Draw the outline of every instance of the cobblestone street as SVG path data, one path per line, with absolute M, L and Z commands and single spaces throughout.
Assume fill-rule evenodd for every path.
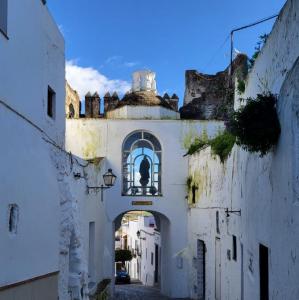
M 133 284 L 117 285 L 115 287 L 115 296 L 112 300 L 141 300 L 139 299 L 146 300 L 167 300 L 171 298 L 169 298 L 161 295 L 158 288 L 145 286 L 139 283 L 131 283 Z

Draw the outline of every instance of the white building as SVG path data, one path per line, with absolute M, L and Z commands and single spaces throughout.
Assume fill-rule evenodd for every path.
M 65 91 L 64 84 L 65 70 L 64 41 L 46 6 L 43 1 L 37 0 L 32 1 L 0 0 L 0 129 L 1 143 L 0 154 L 1 158 L 0 209 L 0 299 L 32 299 L 33 294 L 36 299 L 57 299 L 58 294 L 60 197 L 55 165 L 51 157 L 52 148 L 49 143 L 54 143 L 60 147 L 64 147 L 65 117 L 64 107 Z
M 294 300 L 299 298 L 299 289 L 296 279 L 299 273 L 299 265 L 296 257 L 299 250 L 298 171 L 299 141 L 298 112 L 299 40 L 298 36 L 299 28 L 298 16 L 299 8 L 299 1 L 287 1 L 277 20 L 269 37 L 246 80 L 246 89 L 241 98 L 251 97 L 256 98 L 256 94 L 270 91 L 278 96 L 277 108 L 281 127 L 281 135 L 278 144 L 273 151 L 262 158 L 257 154 L 250 154 L 235 145 L 229 159 L 223 164 L 212 156 L 209 148 L 189 157 L 189 174 L 198 185 L 196 192 L 196 203 L 190 205 L 188 220 L 188 227 L 190 254 L 190 294 L 193 299 L 290 299 Z M 238 95 L 235 100 L 235 107 L 240 107 Z
M 231 156 L 223 163 L 213 156 L 209 147 L 189 157 L 183 157 L 195 137 L 205 135 L 212 137 L 223 127 L 223 121 L 179 120 L 177 96 L 157 95 L 155 73 L 148 71 L 133 74 L 132 90 L 120 101 L 117 95 L 106 94 L 104 98 L 105 115 L 99 115 L 100 100 L 97 93 L 85 95 L 85 118 L 67 119 L 65 128 L 65 115 L 64 42 L 43 1 L 0 0 L 0 129 L 3 142 L 1 146 L 0 223 L 0 299 L 38 299 L 85 300 L 103 278 L 114 278 L 115 233 L 120 227 L 123 216 L 130 211 L 147 211 L 153 214 L 159 237 L 158 241 L 156 231 L 145 223 L 131 222 L 129 246 L 142 254 L 142 260 L 135 259 L 130 265 L 130 273 L 149 286 L 158 281 L 162 294 L 176 298 L 190 297 L 194 299 L 299 299 L 298 277 L 299 271 L 297 255 L 299 248 L 298 178 L 299 152 L 298 104 L 299 48 L 298 27 L 299 1 L 288 0 L 275 24 L 273 30 L 247 78 L 244 98 L 268 91 L 279 95 L 277 106 L 282 131 L 276 150 L 262 158 L 234 146 Z M 110 168 L 117 177 L 115 185 L 109 189 L 101 190 L 102 176 Z M 203 111 L 203 116 L 213 116 L 216 105 L 208 103 Z M 200 89 L 193 108 L 206 98 L 207 92 Z M 186 181 L 191 177 L 197 188 L 186 191 Z M 235 96 L 235 109 L 240 105 L 239 97 Z M 187 203 L 188 195 L 194 201 Z
M 179 121 L 175 106 L 177 101 L 176 97 L 166 100 L 156 94 L 155 83 L 151 82 L 146 85 L 154 89 L 144 91 L 142 87 L 138 91 L 127 93 L 121 101 L 107 95 L 105 96 L 106 118 L 99 117 L 99 98 L 97 94 L 86 96 L 85 106 L 85 113 L 87 117 L 79 119 L 68 119 L 66 123 L 66 149 L 78 157 L 88 160 L 103 158 L 102 163 L 97 169 L 98 187 L 101 183 L 101 175 L 110 168 L 117 177 L 115 186 L 105 191 L 102 203 L 100 199 L 101 192 L 91 189 L 89 197 L 93 195 L 95 200 L 88 200 L 79 198 L 74 184 L 72 193 L 79 201 L 80 222 L 82 226 L 82 236 L 87 258 L 92 253 L 96 253 L 92 265 L 93 282 L 97 282 L 106 277 L 114 279 L 114 247 L 115 231 L 119 228 L 122 217 L 126 212 L 134 210 L 145 210 L 151 212 L 155 217 L 158 229 L 161 234 L 161 273 L 160 284 L 162 293 L 171 297 L 187 297 L 189 293 L 188 280 L 188 264 L 185 253 L 188 248 L 187 237 L 187 209 L 185 184 L 188 173 L 188 161 L 182 157 L 194 136 L 205 133 L 211 136 L 215 135 L 224 123 L 219 121 Z M 92 244 L 93 250 L 89 252 L 89 239 L 90 235 L 100 237 Z M 145 165 L 145 171 L 140 169 L 144 157 L 149 161 Z M 90 222 L 94 224 L 95 235 L 90 233 Z M 136 90 L 138 84 L 134 81 L 133 85 Z M 146 82 L 145 78 L 140 84 Z

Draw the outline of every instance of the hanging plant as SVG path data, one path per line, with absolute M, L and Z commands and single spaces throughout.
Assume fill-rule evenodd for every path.
M 236 143 L 249 152 L 260 152 L 261 156 L 267 154 L 278 141 L 281 130 L 276 108 L 276 103 L 277 101 L 276 96 L 270 93 L 258 94 L 256 99 L 250 98 L 247 99 L 247 104 L 238 111 L 234 113 L 232 118 L 228 124 L 228 128 L 231 133 L 236 136 Z
M 225 131 L 215 137 L 214 139 L 210 140 L 210 144 L 211 146 L 212 152 L 214 155 L 218 155 L 222 163 L 224 163 L 224 162 L 230 154 L 235 143 L 236 137 L 229 132 Z

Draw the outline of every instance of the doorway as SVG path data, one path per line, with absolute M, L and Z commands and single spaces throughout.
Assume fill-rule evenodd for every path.
M 158 284 L 159 278 L 159 245 L 157 244 L 155 244 L 155 273 L 154 273 L 155 275 L 154 280 L 155 284 Z
M 259 246 L 259 258 L 260 278 L 260 300 L 268 300 L 269 298 L 269 265 L 268 261 L 269 257 L 268 251 L 268 247 L 265 246 L 261 244 Z
M 221 300 L 221 245 L 220 238 L 216 238 L 215 243 L 215 299 L 217 300 Z
M 204 241 L 200 240 L 197 240 L 197 287 L 198 299 L 200 300 L 204 300 L 205 298 L 205 245 Z

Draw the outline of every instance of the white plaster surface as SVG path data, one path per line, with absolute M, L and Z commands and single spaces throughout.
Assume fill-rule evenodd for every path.
M 180 114 L 170 109 L 165 108 L 161 106 L 131 106 L 127 105 L 120 108 L 115 109 L 107 112 L 107 118 L 110 119 L 153 119 L 151 120 L 171 119 L 175 120 L 180 119 Z
M 51 160 L 49 144 L 44 141 L 45 136 L 18 116 L 0 104 L 1 167 L 0 172 L 1 181 L 0 186 L 0 263 L 1 267 L 0 276 L 0 287 L 50 273 L 58 271 L 59 267 L 58 255 L 59 251 L 59 192 L 56 176 L 55 167 Z M 0 32 L 0 100 L 5 102 L 39 126 L 57 143 L 63 145 L 65 128 L 64 121 L 64 100 L 65 96 L 64 87 L 64 41 L 56 25 L 49 14 L 46 6 L 40 1 L 23 0 L 25 1 L 10 0 L 8 14 L 8 40 Z M 46 106 L 48 84 L 56 91 L 56 112 L 54 121 L 47 117 Z M 10 204 L 18 204 L 19 214 L 16 234 L 10 234 L 8 228 L 9 217 L 8 210 Z
M 102 273 L 98 272 L 96 276 L 97 280 L 106 277 L 114 277 L 114 221 L 125 212 L 132 210 L 149 210 L 160 217 L 161 239 L 162 250 L 161 257 L 161 287 L 162 293 L 172 297 L 188 297 L 187 278 L 187 263 L 184 257 L 184 253 L 187 248 L 187 206 L 184 200 L 186 194 L 185 185 L 188 169 L 187 160 L 182 157 L 186 151 L 183 143 L 205 132 L 210 136 L 215 135 L 222 126 L 223 122 L 213 122 L 161 120 L 128 120 L 94 119 L 82 119 L 80 120 L 67 120 L 66 149 L 82 159 L 89 159 L 96 157 L 105 157 L 105 166 L 101 168 L 103 172 L 110 167 L 117 176 L 117 180 L 114 187 L 104 192 L 104 203 L 81 200 L 79 205 L 81 213 L 85 240 L 85 245 L 89 245 L 86 240 L 89 221 L 95 221 L 102 241 L 96 246 L 97 260 L 102 260 Z M 147 130 L 158 138 L 162 146 L 162 197 L 130 197 L 121 196 L 122 177 L 121 160 L 122 143 L 129 134 L 138 129 Z M 132 201 L 151 200 L 153 204 L 146 207 L 132 205 Z M 182 266 L 178 269 L 177 260 L 182 261 Z
M 278 145 L 269 154 L 262 158 L 257 154 L 251 154 L 235 146 L 230 157 L 224 164 L 211 155 L 210 147 L 189 158 L 189 174 L 197 178 L 199 185 L 196 196 L 198 202 L 190 208 L 188 220 L 189 228 L 189 262 L 190 268 L 189 287 L 192 298 L 196 299 L 197 276 L 194 261 L 196 261 L 196 239 L 204 240 L 206 247 L 206 299 L 215 299 L 215 264 L 215 239 L 220 237 L 221 253 L 221 299 L 259 299 L 259 279 L 259 243 L 269 247 L 269 299 L 299 299 L 299 289 L 295 279 L 299 271 L 297 256 L 299 249 L 298 237 L 299 225 L 299 215 L 296 188 L 298 181 L 298 174 L 296 170 L 298 159 L 298 96 L 299 92 L 298 81 L 299 72 L 298 23 L 299 2 L 290 0 L 286 4 L 278 19 L 268 40 L 249 75 L 243 97 L 255 97 L 257 93 L 271 91 L 278 94 L 278 112 L 282 130 Z M 232 235 L 237 236 L 237 261 L 228 258 L 228 252 L 232 253 Z M 220 235 L 216 231 L 216 211 L 220 212 Z M 228 218 L 225 212 L 226 207 L 230 210 L 241 210 L 241 215 L 232 212 Z M 241 244 L 243 248 L 243 259 L 241 252 Z

